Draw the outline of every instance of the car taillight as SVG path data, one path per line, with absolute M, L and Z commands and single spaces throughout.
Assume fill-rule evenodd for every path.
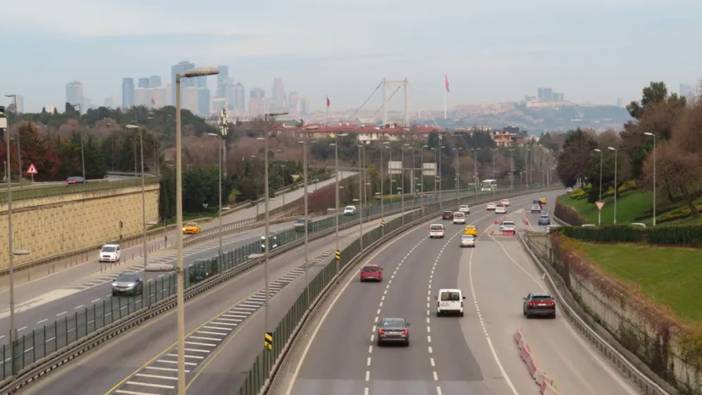
M 535 301 L 529 301 L 528 304 L 530 306 L 536 306 L 537 304 L 537 302 Z
M 381 329 L 378 329 L 378 334 L 380 335 L 384 335 L 385 332 L 383 328 L 379 328 Z
M 408 328 L 407 330 L 406 328 L 402 330 L 402 335 L 403 337 L 407 337 L 408 335 Z

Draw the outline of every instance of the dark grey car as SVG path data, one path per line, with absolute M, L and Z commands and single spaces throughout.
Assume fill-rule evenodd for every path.
M 410 339 L 409 328 L 410 324 L 403 318 L 383 318 L 378 325 L 377 330 L 377 345 L 380 346 L 390 343 L 397 343 L 405 346 L 409 346 Z
M 143 293 L 143 280 L 140 273 L 134 272 L 122 272 L 112 283 L 112 296 L 125 295 L 135 295 Z

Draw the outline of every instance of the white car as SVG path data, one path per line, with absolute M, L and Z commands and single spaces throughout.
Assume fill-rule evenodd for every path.
M 510 220 L 506 220 L 501 223 L 499 228 L 501 232 L 506 233 L 512 233 L 516 232 L 516 226 L 514 222 Z
M 441 224 L 431 224 L 429 230 L 429 238 L 444 238 L 444 226 Z
M 99 262 L 118 262 L 121 257 L 121 250 L 119 244 L 106 244 L 101 247 L 99 255 Z
M 494 211 L 495 211 L 495 214 L 506 214 L 507 212 L 507 207 L 501 204 L 500 204 L 498 205 L 497 205 Z
M 465 214 L 462 212 L 458 211 L 453 213 L 453 224 L 465 224 Z
M 493 202 L 491 202 L 486 205 L 486 210 L 489 211 L 494 211 L 496 208 L 496 204 Z
M 348 216 L 352 216 L 356 214 L 357 210 L 356 206 L 351 205 L 344 207 L 343 215 Z
M 508 207 L 510 206 L 510 202 L 509 199 L 502 199 L 500 202 L 501 205 Z
M 456 314 L 460 316 L 464 316 L 464 309 L 463 311 L 465 297 L 460 289 L 439 289 L 437 297 L 437 317 L 446 314 Z
M 458 209 L 458 211 L 463 212 L 465 214 L 470 214 L 470 209 L 469 205 L 460 205 Z
M 475 243 L 476 239 L 474 235 L 467 235 L 465 234 L 461 236 L 460 243 L 460 247 L 475 247 Z

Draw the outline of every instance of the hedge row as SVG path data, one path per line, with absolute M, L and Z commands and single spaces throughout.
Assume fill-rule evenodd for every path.
M 585 219 L 574 209 L 557 201 L 554 210 L 554 215 L 561 220 L 569 224 L 574 226 L 578 226 L 585 223 Z
M 560 228 L 560 232 L 565 236 L 580 240 L 598 242 L 645 242 L 651 244 L 678 245 L 693 246 L 702 246 L 702 225 L 666 226 L 644 229 L 627 225 L 610 225 L 599 227 L 566 227 Z

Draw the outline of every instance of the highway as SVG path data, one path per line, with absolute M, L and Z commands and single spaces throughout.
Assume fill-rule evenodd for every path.
M 428 239 L 426 223 L 388 243 L 366 260 L 384 266 L 385 280 L 381 283 L 360 283 L 355 273 L 342 283 L 344 289 L 314 329 L 314 336 L 303 340 L 307 348 L 292 363 L 292 378 L 286 386 L 272 392 L 300 395 L 323 394 L 535 394 L 539 391 L 519 356 L 513 337 L 516 330 L 521 329 L 539 366 L 554 380 L 562 394 L 635 394 L 639 391 L 628 382 L 572 328 L 568 321 L 559 314 L 556 319 L 525 319 L 522 315 L 522 298 L 529 292 L 547 290 L 540 274 L 515 237 L 490 234 L 497 228 L 493 221 L 503 216 L 484 211 L 484 206 L 473 207 L 467 222 L 477 224 L 480 231 L 476 249 L 461 249 L 458 244 L 463 226 L 448 224 L 445 239 Z M 384 317 L 404 317 L 411 323 L 409 347 L 378 347 L 375 341 L 375 324 Z M 435 300 L 439 288 L 460 288 L 466 296 L 464 317 L 436 317 Z M 513 199 L 507 217 L 513 219 L 522 227 L 537 229 L 537 215 L 528 214 L 529 205 L 534 196 Z M 207 383 L 210 387 L 215 376 L 208 376 Z M 555 201 L 555 194 L 548 194 L 549 202 Z
M 81 383 L 81 392 L 90 394 L 107 393 L 168 393 L 174 384 L 168 380 L 164 381 L 153 377 L 172 373 L 173 347 L 176 333 L 175 312 L 171 311 L 160 316 L 97 349 L 27 388 L 26 393 L 49 394 L 66 394 L 75 392 L 76 383 Z M 210 352 L 217 353 L 220 342 L 237 345 L 242 351 L 236 355 L 237 365 L 228 367 L 228 377 L 240 378 L 230 372 L 244 371 L 249 368 L 256 354 L 260 351 L 263 328 L 262 299 L 264 284 L 263 264 L 254 268 L 186 303 L 186 331 L 192 336 L 198 336 L 196 331 L 210 332 L 199 336 L 211 340 L 189 339 L 198 343 L 187 350 L 189 367 L 188 380 L 198 373 L 196 368 Z M 279 256 L 272 258 L 269 265 L 273 296 L 270 303 L 271 322 L 278 322 L 304 287 L 304 272 L 301 267 L 304 261 L 303 248 L 298 247 Z M 310 279 L 319 269 L 315 262 L 328 261 L 333 254 L 334 234 L 310 242 L 309 255 L 311 265 L 309 269 Z M 340 231 L 342 247 L 358 237 L 358 226 Z M 218 336 L 211 333 L 225 334 L 229 332 L 233 335 L 215 340 Z M 368 223 L 366 231 L 379 224 L 377 220 Z M 213 351 L 202 343 L 214 346 Z M 129 383 L 147 383 L 141 386 Z

